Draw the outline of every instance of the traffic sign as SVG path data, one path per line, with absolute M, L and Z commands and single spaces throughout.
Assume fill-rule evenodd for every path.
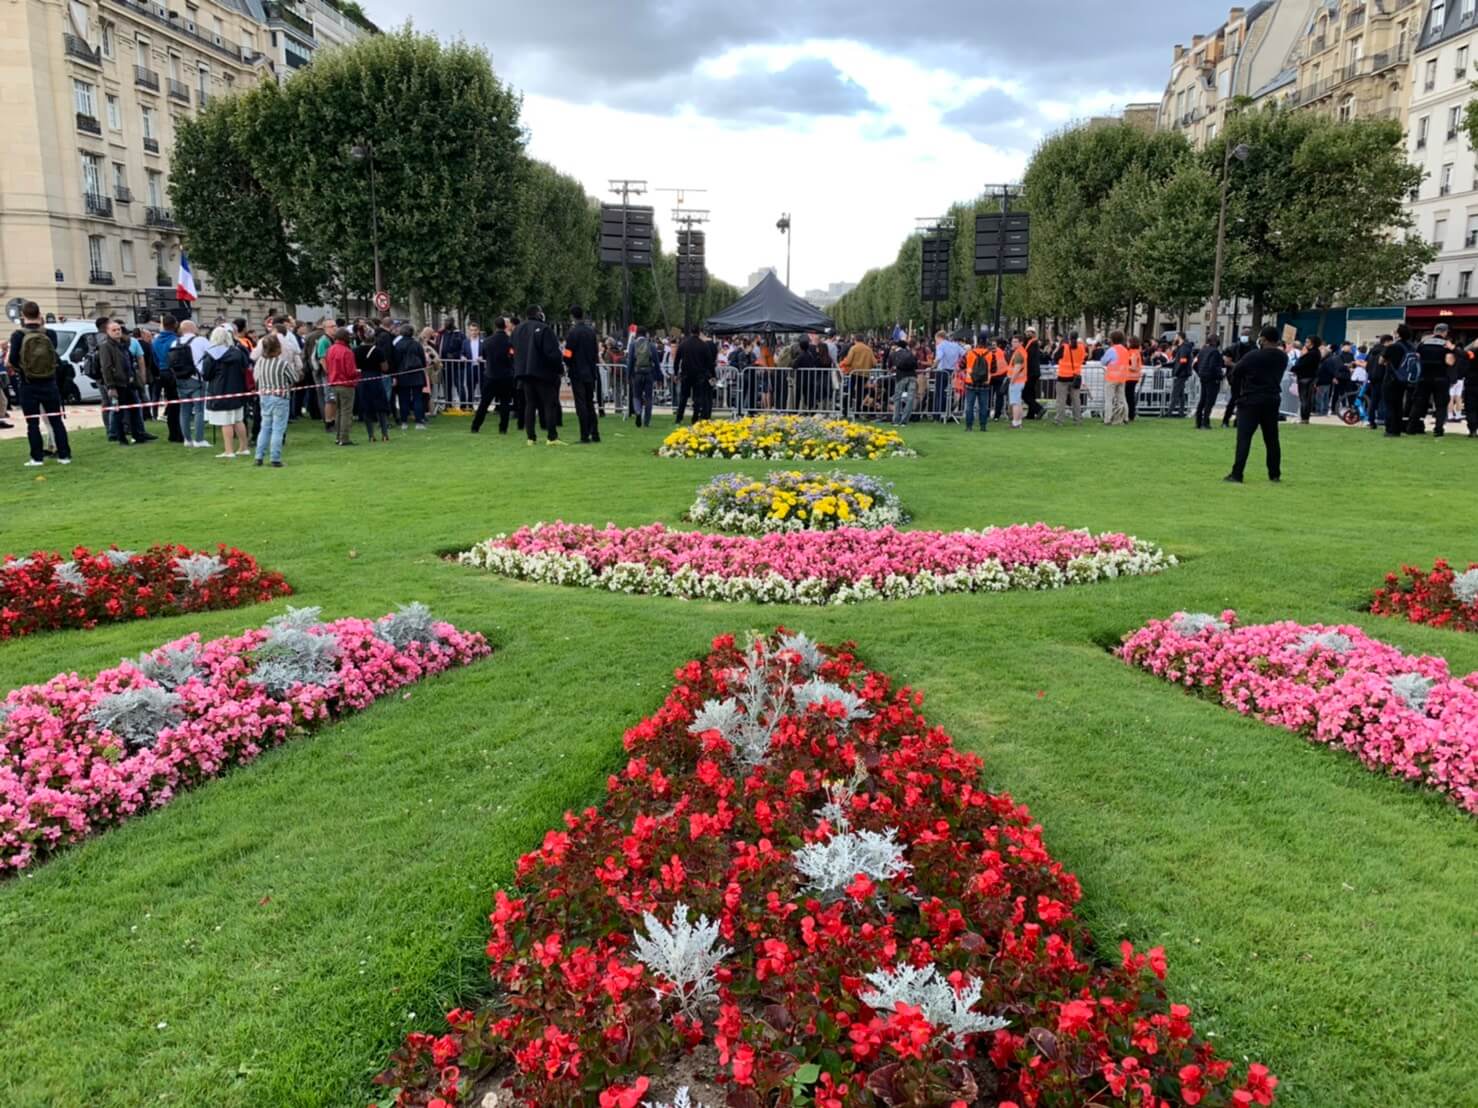
M 373 302 L 376 310 L 382 313 L 389 311 L 391 306 L 391 298 L 387 291 L 381 290 L 376 292 L 373 298 Z

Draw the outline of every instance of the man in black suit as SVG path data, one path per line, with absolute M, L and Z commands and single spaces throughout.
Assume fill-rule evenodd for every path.
M 596 407 L 596 394 L 599 352 L 597 337 L 593 328 L 585 319 L 583 307 L 576 305 L 569 310 L 574 323 L 566 338 L 563 352 L 570 381 L 580 432 L 580 444 L 600 443 L 600 438 Z
M 552 328 L 546 323 L 542 308 L 535 305 L 529 308 L 525 319 L 515 330 L 512 337 L 514 353 L 514 378 L 523 388 L 525 397 L 524 426 L 529 446 L 535 445 L 541 416 L 547 431 L 549 445 L 566 445 L 557 437 L 560 418 L 559 385 L 563 360 L 561 348 Z

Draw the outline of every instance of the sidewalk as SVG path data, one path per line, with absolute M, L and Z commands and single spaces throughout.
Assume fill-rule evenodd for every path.
M 68 406 L 65 413 L 65 423 L 69 433 L 74 431 L 99 429 L 103 427 L 101 406 L 95 404 Z M 25 420 L 17 404 L 12 406 L 6 420 L 15 425 L 9 429 L 0 429 L 0 441 L 15 439 L 26 440 Z

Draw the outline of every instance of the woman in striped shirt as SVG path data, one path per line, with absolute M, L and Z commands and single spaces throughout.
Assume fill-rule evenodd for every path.
M 262 467 L 270 443 L 271 465 L 275 468 L 282 468 L 281 454 L 289 415 L 291 390 L 297 379 L 297 372 L 292 358 L 284 354 L 278 335 L 269 333 L 262 341 L 255 369 L 255 376 L 260 396 L 261 426 L 255 452 L 255 464 Z

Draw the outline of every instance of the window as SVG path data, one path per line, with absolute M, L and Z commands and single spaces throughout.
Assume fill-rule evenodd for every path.
M 1460 271 L 1458 278 L 1458 290 L 1457 295 L 1462 298 L 1467 298 L 1471 295 L 1472 271 Z
M 1355 117 L 1355 98 L 1353 94 L 1349 94 L 1341 99 L 1338 109 L 1338 118 L 1340 122 L 1348 122 Z
M 1433 273 L 1426 276 L 1426 299 L 1436 299 L 1438 294 L 1439 274 Z
M 1431 10 L 1430 25 L 1433 29 L 1439 31 L 1443 26 L 1445 19 L 1445 0 L 1434 0 Z
M 128 195 L 128 190 L 125 164 L 114 162 L 112 166 L 113 172 L 113 185 L 115 198 L 120 199 Z
M 106 102 L 107 120 L 109 128 L 116 131 L 122 129 L 121 104 L 119 97 L 113 94 L 106 94 Z
M 1215 122 L 1208 124 L 1206 135 L 1206 142 L 1209 143 L 1215 140 L 1217 132 L 1218 131 Z
M 97 114 L 96 108 L 95 87 L 90 83 L 76 79 L 73 80 L 75 109 L 78 114 L 95 118 Z
M 1445 249 L 1445 244 L 1448 220 L 1445 218 L 1438 218 L 1434 221 L 1433 244 L 1441 251 Z
M 100 196 L 102 191 L 101 184 L 102 177 L 101 159 L 96 155 L 86 153 L 82 155 L 82 177 L 84 193 L 89 196 Z
M 142 131 L 144 139 L 155 139 L 158 137 L 155 130 L 155 123 L 154 108 L 145 105 L 141 110 Z
M 1445 163 L 1442 167 L 1441 171 L 1439 189 L 1439 195 L 1443 196 L 1447 195 L 1451 192 L 1453 171 L 1453 163 Z
M 101 51 L 104 57 L 111 59 L 115 56 L 115 28 L 113 23 L 107 20 L 99 21 Z
M 91 272 L 95 275 L 104 271 L 104 261 L 105 243 L 102 236 L 94 235 L 88 237 L 89 261 Z
M 1436 86 L 1438 61 L 1434 58 L 1427 61 L 1425 66 L 1424 91 L 1432 91 Z
M 1416 149 L 1423 149 L 1427 144 L 1430 121 L 1430 116 L 1423 116 L 1417 122 L 1417 126 Z
M 202 64 L 198 67 L 197 74 L 197 90 L 199 94 L 199 104 L 204 105 L 208 97 L 209 79 L 210 71 L 207 65 Z
M 1475 10 L 1475 0 L 1463 0 L 1460 16 L 1461 20 L 1465 22 L 1473 18 Z
M 162 172 L 150 169 L 147 173 L 147 193 L 149 206 L 158 208 L 163 206 Z
M 120 271 L 125 274 L 133 274 L 135 270 L 134 243 L 123 239 L 120 243 Z
M 168 72 L 169 78 L 175 81 L 179 81 L 181 77 L 181 60 L 178 54 L 171 52 L 168 56 Z
M 140 67 L 147 69 L 150 65 L 150 55 L 149 40 L 142 35 L 137 38 L 136 43 L 135 63 Z
M 1471 249 L 1478 246 L 1478 215 L 1474 215 L 1470 214 L 1467 219 L 1467 228 L 1464 243 L 1466 248 Z
M 171 284 L 169 273 L 169 255 L 167 246 L 162 243 L 156 243 L 153 249 L 153 257 L 156 270 L 154 283 L 158 286 L 167 286 Z
M 1455 76 L 1459 79 L 1463 79 L 1468 76 L 1469 62 L 1469 48 L 1466 44 L 1458 48 L 1456 53 Z
M 1462 116 L 1463 109 L 1461 105 L 1449 107 L 1447 122 L 1447 133 L 1446 138 L 1450 141 L 1457 138 Z
M 1363 39 L 1360 37 L 1356 37 L 1348 41 L 1347 48 L 1347 63 L 1353 65 L 1358 62 L 1363 58 Z

